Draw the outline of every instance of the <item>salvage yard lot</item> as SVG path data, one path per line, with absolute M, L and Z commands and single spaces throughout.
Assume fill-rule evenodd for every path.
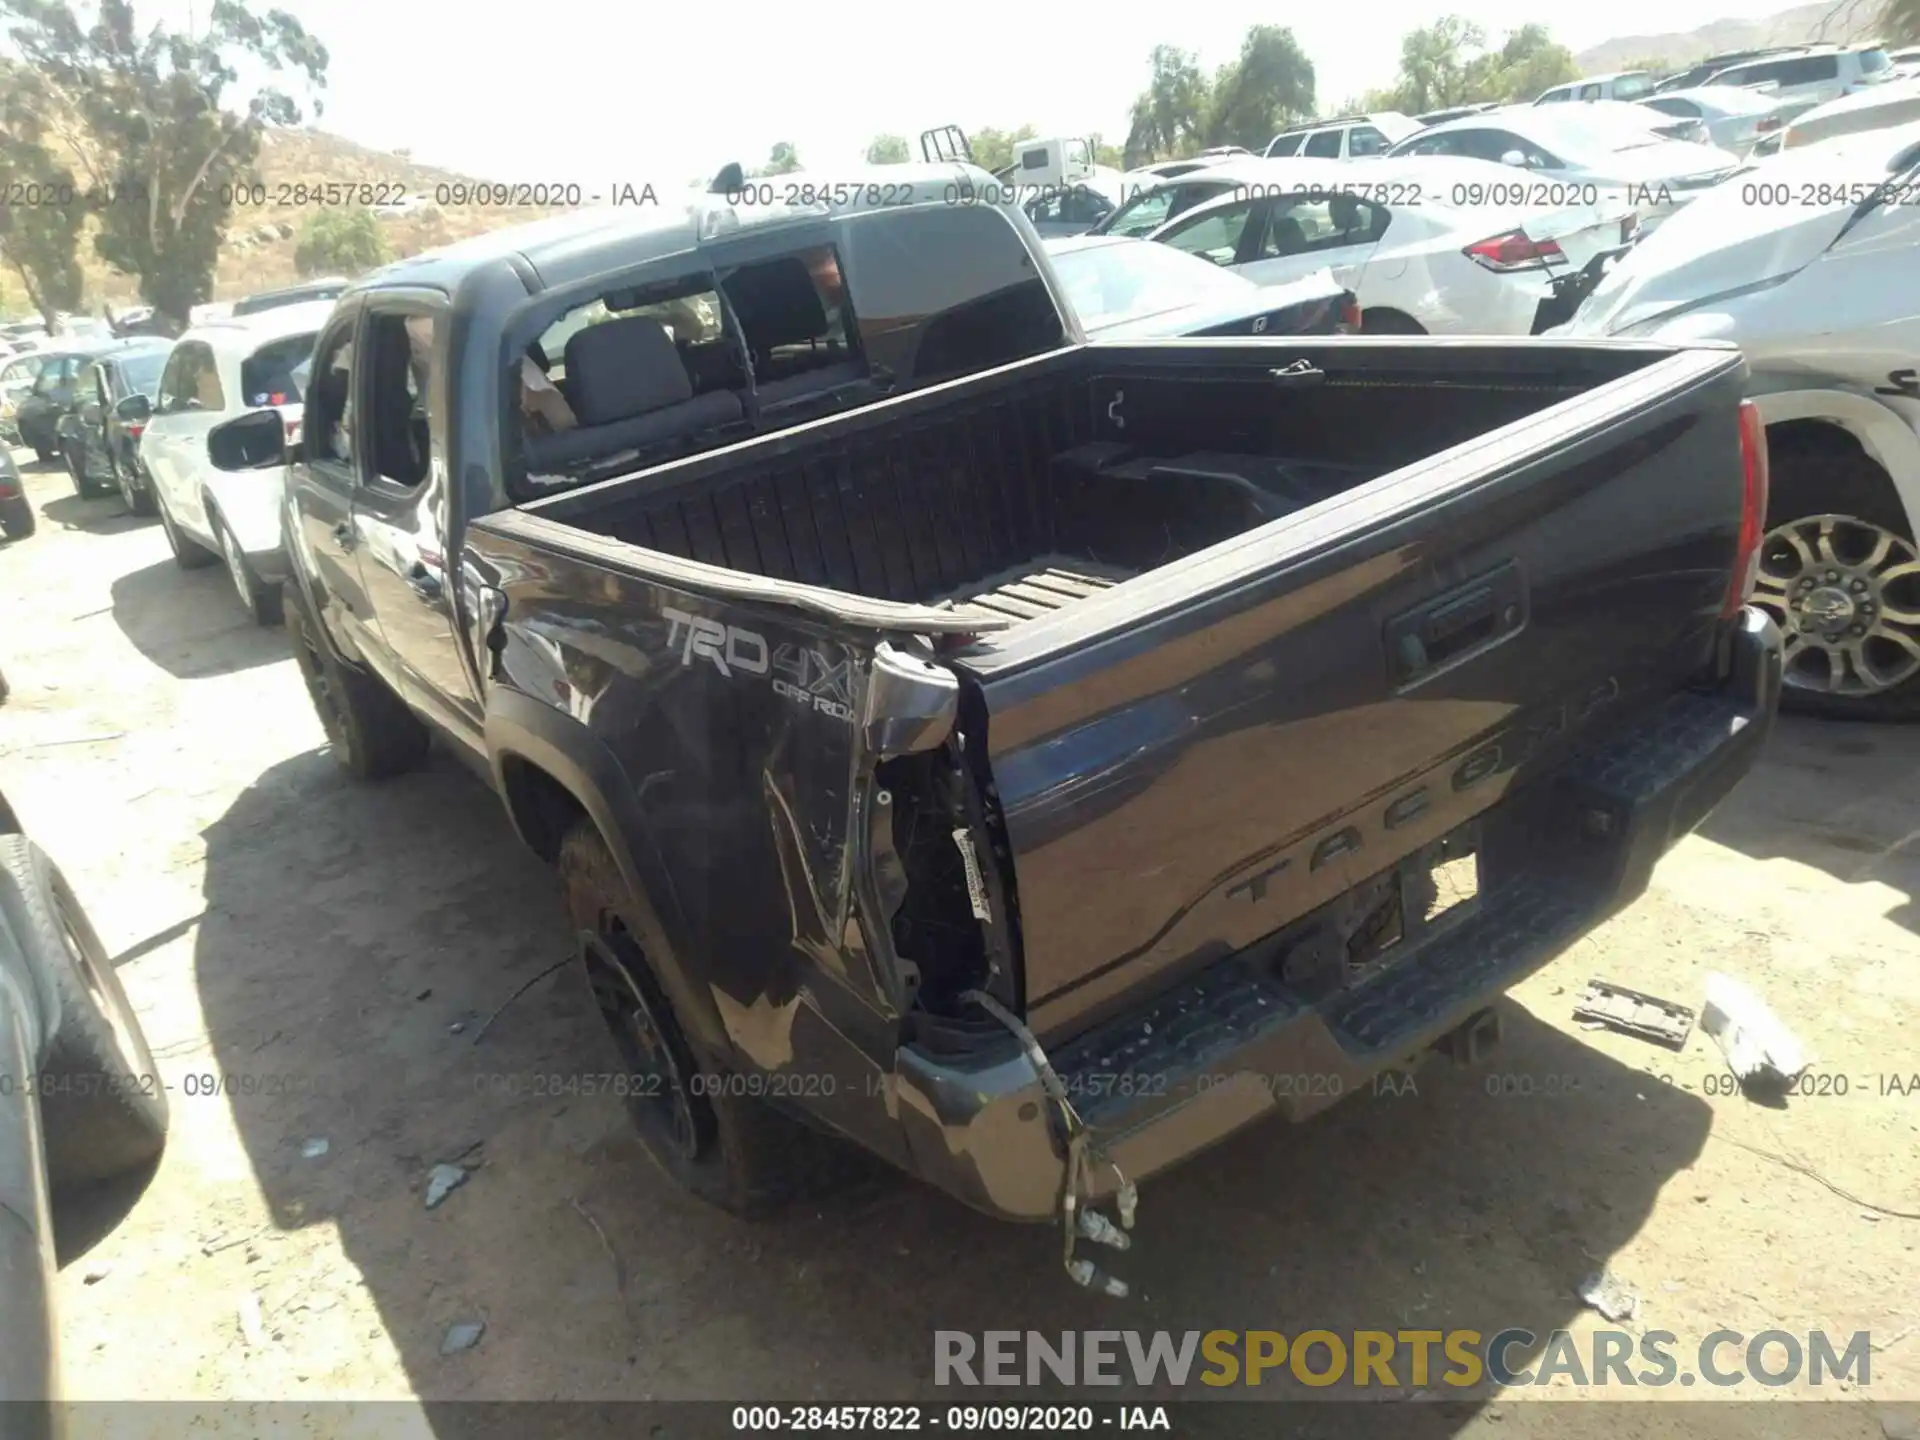
M 159 1174 L 124 1222 L 65 1264 L 58 1293 L 68 1393 L 83 1398 L 931 1398 L 934 1329 L 1591 1329 L 1574 1286 L 1603 1264 L 1641 1297 L 1636 1328 L 1674 1331 L 1683 1351 L 1713 1330 L 1874 1333 L 1870 1399 L 1920 1402 L 1920 1222 L 1882 1212 L 1920 1210 L 1920 730 L 1785 723 L 1760 771 L 1660 868 L 1651 894 L 1525 984 L 1505 1006 L 1507 1045 L 1475 1072 L 1429 1068 L 1404 1093 L 1361 1095 L 1301 1129 L 1258 1128 L 1144 1189 L 1135 1251 L 1117 1262 L 1138 1299 L 1094 1301 L 1061 1275 L 1057 1231 L 994 1224 L 930 1190 L 883 1173 L 762 1227 L 708 1210 L 653 1171 L 629 1137 L 617 1100 L 551 1078 L 609 1070 L 585 988 L 568 968 L 502 1003 L 568 951 L 553 875 L 519 848 L 495 799 L 448 758 L 386 786 L 355 786 L 335 769 L 281 635 L 246 623 L 222 568 L 179 572 L 156 524 L 74 496 L 64 472 L 30 468 L 40 534 L 0 550 L 0 659 L 14 694 L 0 714 L 0 786 L 71 878 L 117 964 L 172 1088 L 173 1137 Z M 1825 1081 L 1774 1109 L 1718 1092 L 1718 1052 L 1697 1032 L 1682 1054 L 1573 1023 L 1570 1006 L 1591 975 L 1696 1005 L 1710 968 L 1743 977 L 1800 1033 Z M 1460 1432 L 1573 1433 L 1504 1398 L 1452 1421 Z M 1881 1435 L 1873 1407 L 1808 1412 L 1794 1435 Z M 433 1165 L 465 1156 L 471 1178 L 430 1212 L 422 1194 Z M 463 1320 L 487 1326 L 475 1349 L 443 1357 L 442 1336 Z

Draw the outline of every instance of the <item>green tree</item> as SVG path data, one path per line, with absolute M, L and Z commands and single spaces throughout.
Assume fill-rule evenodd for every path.
M 1093 153 L 1094 163 L 1099 166 L 1120 169 L 1125 164 L 1124 153 L 1122 149 L 1106 142 L 1104 136 L 1097 132 L 1090 137 Z
M 1409 31 L 1402 39 L 1399 93 L 1404 111 L 1416 113 L 1472 102 L 1476 80 L 1471 63 L 1484 44 L 1484 34 L 1478 25 L 1457 15 L 1447 15 L 1428 26 Z
M 868 164 L 879 165 L 906 163 L 911 157 L 907 140 L 902 136 L 891 134 L 875 136 L 866 149 L 866 159 Z
M 1878 22 L 1889 44 L 1906 44 L 1920 43 L 1920 0 L 1887 0 Z
M 80 307 L 84 281 L 78 259 L 78 242 L 85 215 L 85 199 L 70 169 L 57 160 L 48 145 L 39 118 L 46 103 L 33 73 L 0 61 L 0 259 L 19 279 L 27 298 L 52 333 L 57 328 L 56 314 Z
M 989 127 L 969 135 L 968 145 L 974 164 L 992 173 L 1008 168 L 1013 162 L 1013 150 L 1016 145 L 1037 138 L 1036 128 L 1030 124 L 1024 124 L 1008 132 Z
M 242 114 L 224 108 L 229 91 L 239 84 L 239 65 L 273 79 L 291 73 L 310 94 L 324 87 L 328 57 L 325 47 L 285 10 L 254 12 L 239 0 L 214 0 L 205 29 L 194 33 L 137 24 L 131 0 L 99 0 L 92 17 L 83 21 L 68 0 L 0 0 L 14 49 L 45 83 L 51 97 L 42 118 L 60 110 L 76 116 L 85 136 L 77 151 L 87 172 L 99 225 L 94 248 L 114 270 L 139 277 L 141 297 L 166 319 L 183 327 L 191 307 L 210 298 L 219 249 L 233 210 L 234 188 L 250 181 L 264 128 L 302 123 L 303 111 L 292 95 L 269 83 L 254 90 Z
M 1579 78 L 1580 72 L 1569 49 L 1553 41 L 1544 26 L 1530 23 L 1511 33 L 1499 50 L 1479 56 L 1469 63 L 1469 91 L 1475 101 L 1530 102 L 1546 90 Z M 1660 74 L 1665 68 L 1660 61 L 1649 64 L 1633 64 L 1623 69 L 1648 69 Z
M 393 257 L 385 235 L 370 209 L 359 207 L 343 210 L 322 210 L 314 214 L 304 226 L 297 243 L 294 258 L 296 269 L 303 276 L 340 273 L 352 275 L 385 263 Z
M 1315 113 L 1315 71 L 1289 28 L 1259 24 L 1248 31 L 1239 56 L 1217 72 L 1204 108 L 1203 133 L 1206 145 L 1239 145 L 1259 152 L 1276 133 L 1295 120 Z
M 1201 148 L 1205 110 L 1209 96 L 1208 82 L 1191 52 L 1160 44 L 1151 51 L 1149 84 L 1133 103 L 1125 152 L 1126 163 L 1131 167 L 1155 159 L 1188 155 Z
M 758 174 L 764 176 L 776 176 L 794 173 L 802 168 L 796 148 L 790 142 L 782 141 L 774 144 L 771 148 L 768 163 L 759 169 Z

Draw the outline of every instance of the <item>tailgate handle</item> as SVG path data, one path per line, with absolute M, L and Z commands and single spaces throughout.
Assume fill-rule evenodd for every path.
M 1481 652 L 1521 629 L 1527 618 L 1524 588 L 1517 565 L 1509 563 L 1388 622 L 1384 640 L 1398 686 L 1414 684 Z

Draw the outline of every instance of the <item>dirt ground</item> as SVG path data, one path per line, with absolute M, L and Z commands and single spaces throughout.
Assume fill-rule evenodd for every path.
M 1001 1226 L 907 1180 L 884 1177 L 771 1224 L 746 1227 L 685 1197 L 647 1164 L 612 1097 L 544 1094 L 538 1076 L 605 1068 L 584 987 L 564 968 L 482 1023 L 567 949 L 552 874 L 518 847 L 494 798 L 449 759 L 386 786 L 356 786 L 335 769 L 281 636 L 246 624 L 222 570 L 178 571 L 156 524 L 74 495 L 63 472 L 27 467 L 41 533 L 0 550 L 0 660 L 14 692 L 0 716 L 0 781 L 33 834 L 64 866 L 120 969 L 171 1086 L 173 1137 L 159 1172 L 114 1229 L 85 1214 L 71 1221 L 59 1290 L 65 1382 L 75 1399 L 929 1398 L 935 1329 L 1593 1329 L 1574 1287 L 1603 1264 L 1641 1297 L 1633 1330 L 1668 1329 L 1687 1347 L 1714 1330 L 1873 1332 L 1872 1379 L 1843 1406 L 1792 1406 L 1791 1430 L 1746 1419 L 1726 1434 L 1898 1435 L 1920 1393 L 1920 1221 L 1884 1212 L 1920 1210 L 1920 730 L 1785 723 L 1760 771 L 1661 867 L 1651 894 L 1523 985 L 1506 1008 L 1507 1044 L 1482 1070 L 1424 1070 L 1413 1093 L 1356 1097 L 1301 1129 L 1259 1128 L 1145 1188 L 1126 1304 L 1092 1300 L 1062 1277 L 1055 1230 Z M 1697 1005 L 1710 968 L 1743 976 L 1809 1044 L 1822 1088 L 1772 1109 L 1720 1091 L 1718 1051 L 1698 1033 L 1680 1054 L 1571 1021 L 1573 997 L 1593 974 Z M 1582 1394 L 1559 1384 L 1462 1407 L 1450 1434 L 1574 1434 L 1537 1400 Z M 1704 1405 L 1611 1408 L 1606 1434 L 1702 1434 Z M 436 1210 L 422 1203 L 428 1171 L 459 1156 L 476 1169 Z M 1749 1386 L 1659 1398 L 1793 1400 L 1814 1392 Z M 449 1325 L 484 1322 L 477 1346 L 443 1356 Z

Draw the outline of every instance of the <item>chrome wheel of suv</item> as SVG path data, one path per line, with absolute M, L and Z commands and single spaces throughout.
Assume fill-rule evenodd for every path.
M 1753 600 L 1780 625 L 1785 639 L 1785 679 L 1790 685 L 1827 695 L 1863 697 L 1885 693 L 1920 675 L 1920 554 L 1913 542 L 1877 524 L 1850 515 L 1824 514 L 1795 519 L 1768 531 L 1762 542 L 1760 572 Z

